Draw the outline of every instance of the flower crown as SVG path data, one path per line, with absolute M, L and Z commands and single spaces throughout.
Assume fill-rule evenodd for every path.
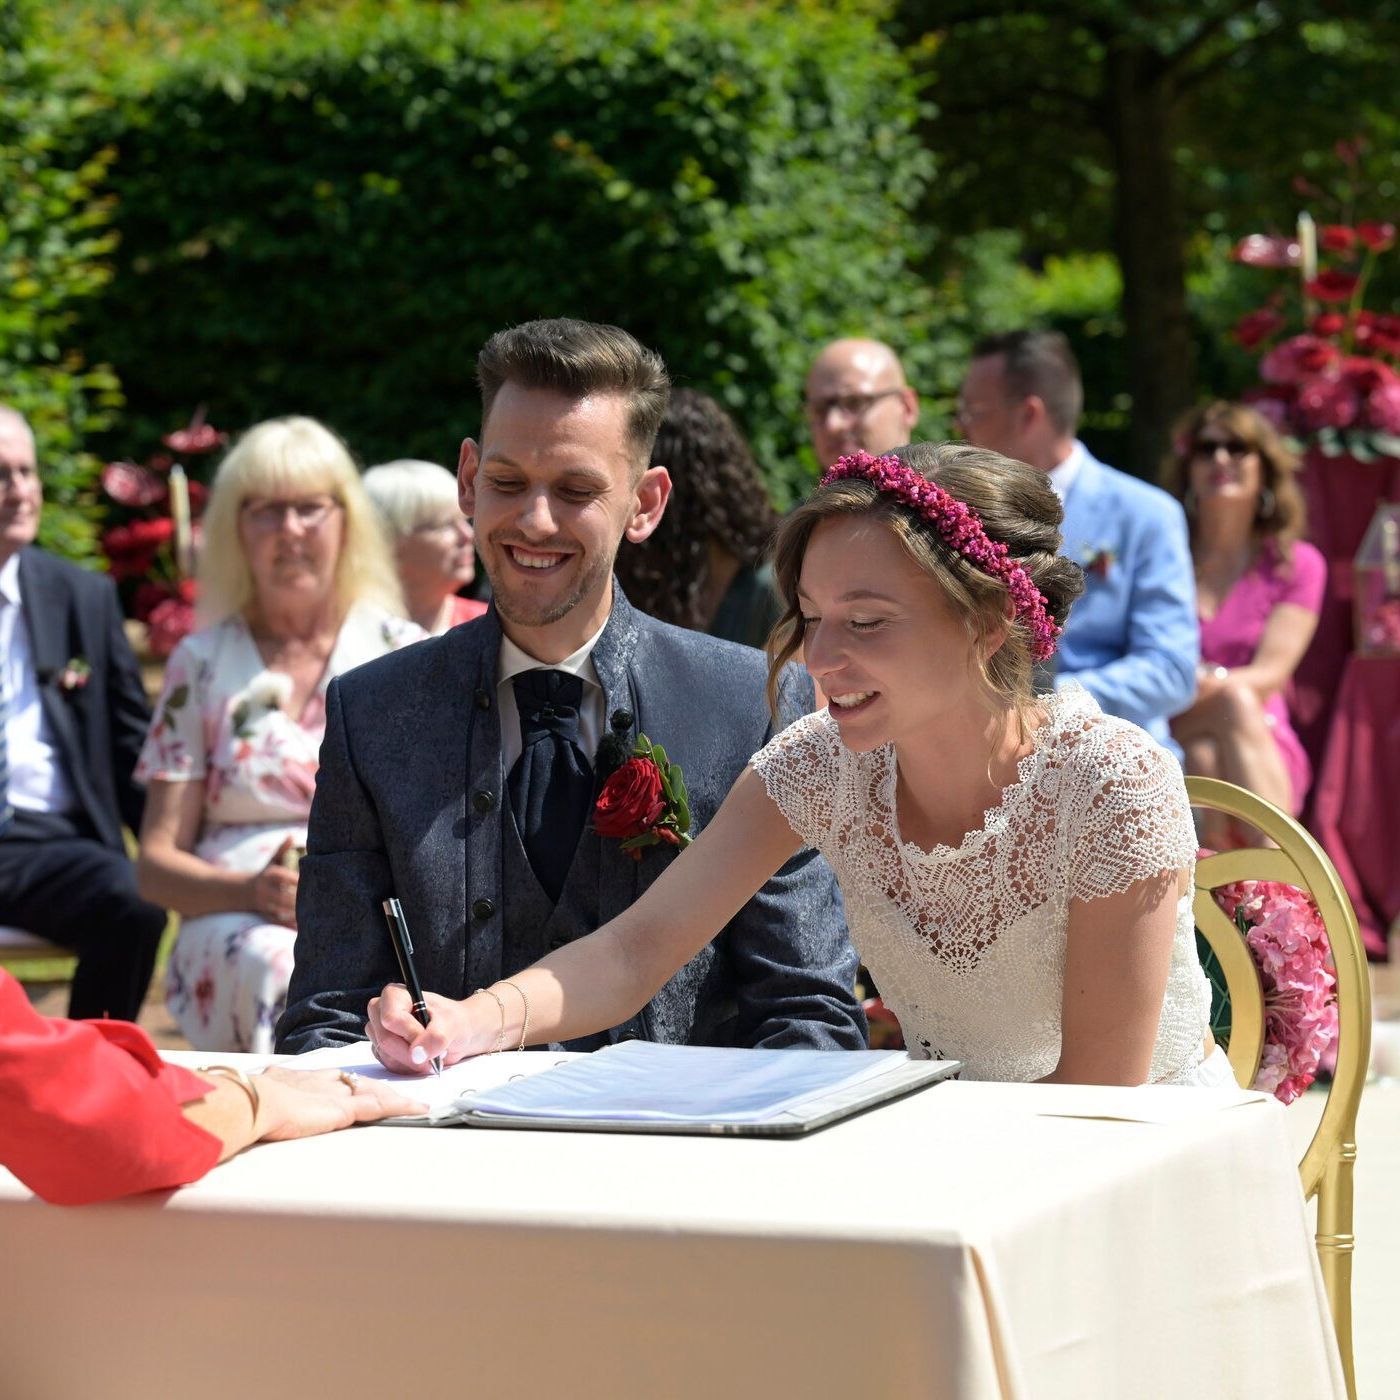
M 1006 544 L 989 538 L 976 511 L 894 455 L 875 457 L 861 450 L 840 458 L 821 478 L 823 488 L 843 479 L 866 479 L 884 494 L 891 495 L 935 527 L 946 544 L 984 573 L 1004 583 L 1012 600 L 1015 620 L 1023 622 L 1030 634 L 1032 659 L 1039 663 L 1052 656 L 1062 630 L 1051 618 L 1045 598 L 1022 565 L 1013 560 Z

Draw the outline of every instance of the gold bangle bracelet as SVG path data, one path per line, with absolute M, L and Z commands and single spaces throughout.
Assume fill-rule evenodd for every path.
M 500 1053 L 503 1049 L 505 1038 L 505 1011 L 504 1004 L 500 997 L 489 988 L 482 987 L 477 989 L 472 995 L 483 994 L 489 996 L 497 1005 L 500 1018 L 497 1040 L 492 1053 Z
M 255 1132 L 260 1108 L 260 1097 L 258 1089 L 254 1082 L 243 1070 L 226 1064 L 215 1064 L 201 1067 L 196 1072 L 206 1075 L 225 1077 L 243 1090 L 248 1097 L 252 1109 L 253 1125 Z
M 503 979 L 498 985 L 502 985 L 512 988 L 521 999 L 523 1007 L 523 1019 L 519 1047 L 521 1051 L 525 1050 L 529 1026 L 530 1010 L 529 1001 L 525 991 L 512 981 Z

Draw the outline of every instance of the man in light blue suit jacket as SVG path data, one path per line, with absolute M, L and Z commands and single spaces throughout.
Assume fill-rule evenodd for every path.
M 978 341 L 959 399 L 958 422 L 968 440 L 1045 470 L 1064 503 L 1064 553 L 1084 565 L 1086 592 L 1073 607 L 1058 652 L 1057 684 L 1072 679 L 1085 687 L 1105 711 L 1138 724 L 1175 752 L 1166 721 L 1192 703 L 1199 652 L 1194 579 L 1184 513 L 1178 502 L 1162 490 L 1097 461 L 1075 435 L 1084 397 L 1079 369 L 1065 338 L 1056 332 L 1019 331 Z

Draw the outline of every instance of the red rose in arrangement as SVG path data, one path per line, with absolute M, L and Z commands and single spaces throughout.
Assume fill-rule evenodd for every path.
M 1241 316 L 1234 333 L 1237 343 L 1246 349 L 1253 349 L 1283 328 L 1286 323 L 1284 316 L 1269 306 Z
M 690 843 L 690 810 L 681 768 L 669 761 L 664 748 L 639 735 L 631 755 L 607 778 L 596 801 L 594 811 L 594 828 L 600 836 L 621 839 L 621 848 L 638 860 L 644 847 L 663 843 L 682 848 Z
M 1337 368 L 1342 357 L 1337 345 L 1313 336 L 1298 335 L 1276 346 L 1265 355 L 1260 367 L 1261 376 L 1267 384 L 1294 384 L 1306 378 L 1327 373 Z
M 1337 303 L 1347 302 L 1351 299 L 1358 286 L 1358 277 L 1335 269 L 1327 269 L 1318 273 L 1317 277 L 1305 285 L 1306 293 L 1322 302 Z
M 605 783 L 596 803 L 594 825 L 599 834 L 606 837 L 627 838 L 638 836 L 653 829 L 664 813 L 665 808 L 661 772 L 652 759 L 634 757 L 627 760 Z
M 1392 222 L 1364 221 L 1357 226 L 1356 233 L 1358 238 L 1373 253 L 1385 252 L 1395 243 L 1396 227 Z

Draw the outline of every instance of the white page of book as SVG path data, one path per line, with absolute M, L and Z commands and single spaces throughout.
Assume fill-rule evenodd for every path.
M 903 1051 L 758 1050 L 664 1045 L 631 1040 L 580 1058 L 544 1079 L 507 1083 L 475 1095 L 471 1107 L 482 1112 L 515 1116 L 623 1122 L 722 1123 L 738 1124 L 768 1122 L 809 1100 L 879 1078 L 910 1060 Z
M 279 1062 L 288 1068 L 301 1069 L 335 1068 L 354 1072 L 365 1078 L 390 1083 L 406 1097 L 426 1104 L 433 1114 L 448 1110 L 459 1096 L 497 1087 L 541 1073 L 582 1057 L 574 1052 L 510 1051 L 467 1059 L 445 1068 L 440 1078 L 429 1072 L 423 1076 L 395 1074 L 373 1059 L 367 1040 L 346 1045 L 322 1048 Z

